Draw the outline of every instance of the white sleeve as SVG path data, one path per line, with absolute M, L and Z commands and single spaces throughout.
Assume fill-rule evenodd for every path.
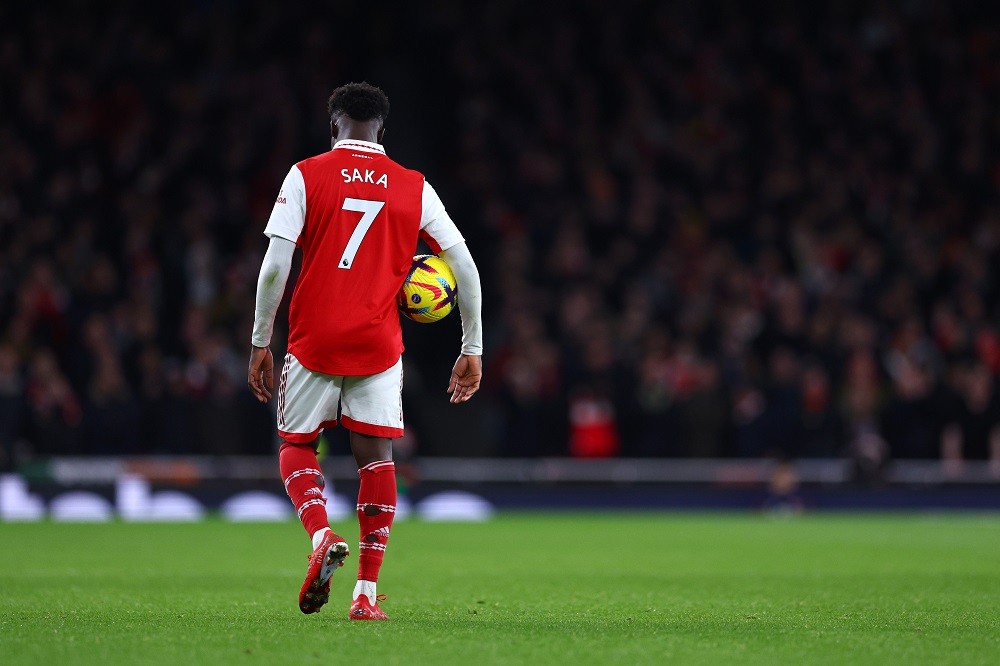
M 437 254 L 465 240 L 455 224 L 448 214 L 440 198 L 432 186 L 425 179 L 422 196 L 422 213 L 420 227 L 423 237 Z
M 285 286 L 290 272 L 295 246 L 294 242 L 277 235 L 272 237 L 263 260 L 258 280 L 254 322 L 251 343 L 257 347 L 268 347 L 271 340 L 275 315 L 284 293 Z
M 264 232 L 269 237 L 280 237 L 296 243 L 303 229 L 306 209 L 306 203 L 304 179 L 301 172 L 297 166 L 293 165 L 284 180 Z
M 458 287 L 457 301 L 460 312 L 463 332 L 461 353 L 465 355 L 483 355 L 483 332 L 481 312 L 482 304 L 482 293 L 479 272 L 465 242 L 463 241 L 441 252 L 441 258 L 447 263 L 454 273 Z

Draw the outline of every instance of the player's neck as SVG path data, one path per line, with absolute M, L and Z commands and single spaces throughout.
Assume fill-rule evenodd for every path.
M 346 121 L 342 120 L 338 125 L 337 135 L 332 137 L 332 145 L 334 145 L 339 141 L 345 140 L 362 141 L 373 143 L 379 143 L 379 133 L 380 127 L 378 123 L 369 121 L 368 122 Z

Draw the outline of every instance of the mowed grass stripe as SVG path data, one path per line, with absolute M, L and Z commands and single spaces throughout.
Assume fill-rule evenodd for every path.
M 346 617 L 357 552 L 334 578 L 331 602 L 319 615 L 302 616 L 295 605 L 309 544 L 298 523 L 237 525 L 216 521 L 193 524 L 0 524 L 0 663 L 317 663 L 343 660 L 411 664 L 691 663 L 876 663 L 995 664 L 1000 653 L 1000 515 L 814 515 L 790 519 L 718 514 L 507 514 L 485 524 L 434 524 L 405 520 L 394 526 L 379 588 L 391 598 L 383 605 L 392 618 L 388 623 L 352 623 Z M 353 537 L 356 526 L 334 526 Z

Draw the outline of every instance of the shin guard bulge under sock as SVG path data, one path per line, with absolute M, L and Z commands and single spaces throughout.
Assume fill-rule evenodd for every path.
M 359 469 L 360 483 L 357 508 L 360 530 L 359 569 L 358 580 L 377 581 L 396 507 L 397 492 L 394 463 L 390 461 L 377 461 Z
M 311 446 L 294 445 L 286 442 L 282 444 L 279 450 L 279 467 L 286 491 L 292 502 L 303 525 L 310 536 L 319 530 L 330 527 L 326 510 L 326 500 L 323 493 L 325 483 L 315 451 Z

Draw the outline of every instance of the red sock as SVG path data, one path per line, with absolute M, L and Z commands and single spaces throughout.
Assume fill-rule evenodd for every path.
M 394 463 L 390 461 L 377 461 L 359 469 L 360 483 L 357 508 L 361 537 L 360 544 L 358 580 L 377 581 L 396 507 L 397 492 Z
M 321 529 L 330 527 L 326 510 L 326 500 L 322 493 L 325 483 L 315 451 L 312 447 L 287 443 L 282 444 L 279 450 L 279 467 L 285 487 L 303 525 L 310 536 Z

